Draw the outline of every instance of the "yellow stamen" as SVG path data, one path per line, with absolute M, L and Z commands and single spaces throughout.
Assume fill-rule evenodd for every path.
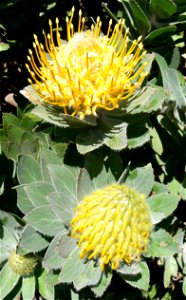
M 81 30 L 82 14 L 82 12 L 83 11 L 79 10 L 79 14 L 78 27 L 78 32 L 82 31 Z

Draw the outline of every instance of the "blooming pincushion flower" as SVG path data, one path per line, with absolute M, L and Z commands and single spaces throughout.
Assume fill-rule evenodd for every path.
M 35 269 L 37 265 L 37 261 L 38 263 L 36 256 L 32 254 L 30 254 L 23 256 L 16 253 L 16 251 L 13 251 L 10 255 L 8 261 L 9 264 L 13 272 L 20 275 L 21 276 L 27 276 L 34 272 Z
M 129 264 L 134 260 L 139 260 L 142 253 L 145 252 L 148 244 L 148 239 L 151 232 L 152 226 L 148 204 L 146 203 L 144 195 L 140 194 L 132 188 L 128 188 L 126 185 L 112 184 L 101 189 L 94 191 L 91 195 L 85 196 L 75 210 L 75 215 L 70 224 L 72 228 L 72 237 L 77 238 L 80 249 L 80 257 L 83 258 L 85 257 L 89 259 L 94 258 L 100 258 L 100 268 L 104 271 L 104 266 L 110 263 L 112 269 L 117 269 L 122 260 Z
M 139 88 L 147 74 L 144 70 L 147 62 L 141 62 L 146 53 L 143 49 L 143 45 L 140 37 L 132 42 L 128 39 L 128 28 L 124 31 L 125 23 L 123 19 L 119 20 L 112 31 L 112 20 L 110 20 L 106 36 L 101 33 L 101 22 L 98 16 L 96 24 L 92 26 L 90 30 L 84 31 L 85 18 L 81 16 L 83 12 L 79 11 L 78 33 L 74 33 L 74 28 L 72 22 L 74 11 L 73 7 L 71 18 L 66 17 L 67 31 L 67 42 L 61 40 L 59 30 L 59 21 L 57 17 L 56 22 L 55 35 L 53 32 L 53 26 L 51 20 L 49 20 L 50 33 L 46 34 L 43 31 L 45 42 L 45 47 L 38 40 L 37 36 L 34 35 L 35 42 L 33 44 L 35 54 L 30 48 L 28 58 L 29 64 L 26 65 L 32 79 L 28 80 L 39 97 L 38 104 L 48 104 L 54 107 L 61 108 L 63 113 L 78 117 L 82 119 L 87 115 L 96 115 L 96 109 L 101 108 L 108 110 L 112 110 L 118 108 L 121 100 L 124 100 L 134 94 L 135 90 Z M 44 48 L 46 48 L 47 55 Z

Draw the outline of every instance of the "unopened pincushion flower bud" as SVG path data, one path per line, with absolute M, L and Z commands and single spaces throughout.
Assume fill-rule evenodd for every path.
M 33 273 L 36 267 L 38 262 L 36 256 L 33 254 L 29 254 L 24 256 L 20 255 L 14 250 L 10 255 L 8 261 L 9 264 L 13 272 L 20 275 L 21 276 L 28 276 L 32 273 Z
M 72 237 L 77 238 L 80 249 L 80 257 L 83 258 L 85 257 L 89 259 L 94 258 L 98 258 L 100 261 L 100 266 L 103 271 L 105 266 L 110 263 L 112 269 L 117 269 L 121 261 L 124 261 L 129 264 L 133 261 L 140 259 L 140 255 L 145 252 L 148 244 L 149 236 L 152 230 L 152 226 L 148 204 L 146 203 L 144 195 L 140 194 L 132 188 L 129 188 L 125 185 L 113 184 L 94 191 L 91 195 L 85 196 L 75 210 L 75 215 L 70 224 L 72 229 Z
M 61 40 L 59 30 L 59 21 L 57 17 L 54 35 L 53 30 L 53 26 L 51 20 L 49 20 L 50 33 L 43 32 L 45 41 L 45 47 L 38 40 L 37 36 L 34 35 L 35 42 L 33 43 L 34 51 L 29 50 L 28 63 L 26 66 L 32 79 L 28 80 L 39 97 L 37 104 L 50 105 L 61 109 L 63 113 L 78 117 L 82 119 L 88 115 L 97 115 L 97 110 L 100 108 L 107 110 L 117 109 L 121 101 L 125 100 L 134 94 L 135 90 L 139 88 L 147 74 L 144 70 L 147 62 L 141 62 L 146 53 L 143 49 L 143 45 L 140 37 L 131 43 L 128 37 L 129 29 L 125 29 L 125 23 L 123 19 L 119 20 L 112 30 L 112 19 L 109 23 L 106 35 L 101 34 L 101 21 L 98 16 L 96 24 L 92 26 L 90 30 L 84 31 L 85 20 L 80 10 L 77 32 L 74 34 L 74 27 L 72 23 L 74 12 L 73 7 L 71 18 L 66 17 L 67 31 L 67 42 Z M 47 55 L 44 48 L 46 48 Z

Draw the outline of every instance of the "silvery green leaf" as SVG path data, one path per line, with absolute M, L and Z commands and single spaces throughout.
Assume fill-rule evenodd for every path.
M 6 261 L 10 254 L 16 247 L 18 243 L 18 238 L 14 229 L 8 226 L 0 224 L 0 228 L 2 235 L 0 241 L 0 263 Z
M 44 257 L 42 263 L 44 267 L 44 268 L 49 269 L 54 269 L 54 270 L 62 268 L 64 264 L 64 259 L 59 253 L 58 249 L 61 238 L 64 234 L 60 232 L 60 233 L 57 234 L 50 243 L 48 247 Z
M 73 252 L 76 247 L 77 249 L 77 242 L 75 238 L 73 238 L 70 236 L 66 234 L 63 234 L 60 238 L 56 247 L 56 249 L 58 253 L 61 257 L 65 259 L 66 258 Z
M 76 205 L 76 204 L 72 199 L 70 195 L 71 194 L 67 195 L 61 192 L 53 192 L 48 195 L 47 199 L 56 215 L 57 216 L 58 216 L 65 225 L 68 226 L 74 214 L 74 209 Z
M 72 201 L 77 204 L 77 180 L 79 172 L 79 169 L 75 167 L 71 167 L 66 165 L 48 165 L 48 168 L 51 179 L 54 189 L 54 191 L 62 193 L 67 196 L 67 198 L 71 197 L 71 201 Z
M 174 241 L 174 238 L 167 232 L 163 229 L 159 229 L 158 231 L 152 233 L 150 237 L 150 239 L 149 246 L 147 251 L 146 256 L 159 257 L 164 257 L 168 256 L 173 255 L 180 252 L 180 247 L 178 243 Z
M 125 182 L 126 185 L 137 190 L 139 192 L 146 195 L 147 196 L 149 195 L 152 189 L 154 182 L 154 177 L 153 170 L 151 164 L 149 164 L 144 167 L 138 168 L 137 168 L 130 173 L 127 178 Z
M 162 193 L 167 193 L 169 192 L 169 188 L 168 185 L 163 184 L 158 182 L 154 182 L 153 191 L 153 193 L 157 194 Z
M 150 276 L 150 272 L 147 263 L 144 261 L 140 261 L 139 264 L 141 269 L 141 273 L 136 274 L 135 276 L 133 275 L 120 275 L 124 280 L 132 286 L 141 290 L 143 290 L 147 291 L 149 286 Z
M 42 297 L 47 300 L 55 299 L 54 294 L 54 286 L 49 285 L 47 281 L 47 270 L 43 270 L 41 274 L 38 277 L 38 290 Z
M 164 282 L 164 287 L 167 288 L 169 287 L 172 275 L 176 277 L 178 272 L 178 265 L 176 259 L 172 256 L 168 256 L 170 257 L 167 257 L 165 261 L 164 276 L 163 280 Z
M 176 101 L 176 105 L 180 108 L 185 108 L 186 106 L 186 98 L 184 94 L 183 90 L 181 86 L 177 70 L 168 67 L 168 66 L 164 58 L 158 54 L 156 54 L 155 57 L 160 68 L 161 74 L 162 72 L 162 77 L 164 88 L 168 90 L 170 94 L 170 100 L 172 100 Z
M 107 289 L 111 282 L 112 277 L 112 273 L 111 271 L 109 272 L 103 272 L 101 276 L 101 278 L 97 285 L 93 287 L 91 287 L 91 289 L 95 295 L 96 297 L 100 297 L 103 296 L 103 295 Z
M 44 181 L 52 183 L 51 178 L 51 177 L 49 173 L 48 166 L 49 165 L 61 165 L 63 163 L 62 159 L 58 157 L 58 155 L 54 151 L 46 149 L 47 150 L 42 150 L 41 154 L 40 152 L 39 162 L 43 179 Z
M 127 101 L 126 106 L 126 112 L 129 113 L 134 114 L 143 112 L 146 113 L 150 113 L 159 109 L 160 109 L 167 95 L 166 94 L 164 88 L 155 85 L 151 85 L 146 87 L 139 92 L 140 93 L 136 95 Z
M 18 179 L 21 185 L 22 184 L 28 184 L 32 182 L 40 181 L 44 180 L 43 179 L 40 166 L 38 162 L 26 156 L 22 156 L 18 164 L 17 173 Z
M 76 247 L 66 259 L 64 265 L 62 269 L 59 277 L 59 281 L 65 283 L 69 283 L 73 282 L 74 286 L 76 289 L 78 291 L 87 286 L 95 286 L 100 280 L 102 272 L 99 266 L 97 266 L 93 260 L 87 261 L 87 263 L 84 259 L 80 259 L 79 254 L 79 248 Z
M 48 194 L 49 194 L 54 191 L 54 188 L 50 183 L 42 181 L 37 181 L 24 186 L 24 189 L 26 193 L 28 198 L 34 206 L 35 207 L 36 207 L 49 204 L 48 200 L 47 199 Z
M 31 252 L 36 252 L 40 251 L 44 249 L 48 246 L 49 242 L 41 235 L 31 226 L 30 225 L 26 225 L 22 233 L 19 244 L 20 246 L 21 247 L 30 251 Z
M 179 198 L 178 196 L 172 194 L 166 193 L 160 193 L 152 196 L 147 199 L 147 200 L 150 207 L 151 217 L 153 224 L 159 223 L 160 221 L 170 215 L 176 208 L 180 199 Z
M 142 269 L 140 267 L 139 263 L 135 263 L 135 262 L 130 265 L 125 264 L 117 269 L 117 271 L 119 274 L 128 275 L 134 276 L 140 273 L 141 273 Z
M 36 280 L 34 276 L 31 276 L 27 277 L 23 277 L 22 280 L 22 294 L 23 300 L 33 299 L 35 295 L 35 288 L 36 282 L 35 282 Z
M 46 235 L 51 236 L 55 236 L 57 233 L 65 231 L 64 224 L 61 220 L 55 213 L 50 205 L 44 205 L 38 207 L 34 209 L 25 216 L 25 219 L 27 222 L 29 224 L 34 228 L 40 232 Z
M 1 291 L 1 299 L 3 299 L 11 292 L 18 282 L 20 278 L 20 276 L 12 271 L 8 263 L 6 263 L 0 273 Z
M 77 192 L 77 198 L 80 202 L 83 197 L 83 196 L 91 194 L 94 190 L 94 186 L 89 174 L 88 171 L 84 168 L 85 169 L 81 169 L 78 177 Z
M 26 192 L 24 188 L 25 188 L 26 185 L 18 185 L 20 186 L 16 186 L 15 188 L 17 192 L 17 204 L 20 210 L 25 214 L 29 212 L 33 209 L 34 209 L 34 207 L 33 203 L 29 200 Z

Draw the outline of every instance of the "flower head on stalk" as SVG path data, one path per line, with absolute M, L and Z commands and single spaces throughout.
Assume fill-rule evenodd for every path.
M 132 42 L 128 38 L 129 28 L 125 29 L 125 22 L 122 18 L 112 29 L 112 20 L 109 21 L 108 29 L 106 35 L 101 34 L 101 28 L 102 22 L 98 16 L 95 25 L 92 25 L 90 30 L 84 30 L 85 20 L 80 9 L 77 32 L 75 34 L 73 24 L 74 8 L 72 8 L 71 17 L 66 17 L 67 33 L 67 42 L 61 40 L 59 30 L 59 21 L 56 17 L 55 32 L 53 32 L 53 25 L 50 19 L 49 21 L 50 32 L 47 34 L 43 31 L 45 41 L 44 45 L 39 42 L 37 36 L 34 34 L 34 53 L 30 48 L 26 66 L 30 74 L 29 82 L 39 97 L 39 104 L 47 104 L 61 109 L 64 114 L 68 114 L 72 116 L 76 116 L 81 119 L 88 115 L 97 115 L 96 113 L 99 108 L 106 110 L 113 110 L 118 108 L 121 102 L 133 95 L 136 89 L 140 88 L 141 84 L 148 73 L 144 71 L 147 62 L 141 62 L 146 53 L 143 49 L 143 45 L 140 37 Z M 48 53 L 46 55 L 45 48 Z
M 113 270 L 117 269 L 122 261 L 124 261 L 129 264 L 135 260 L 139 260 L 142 253 L 145 252 L 148 244 L 148 240 L 152 229 L 152 223 L 150 217 L 150 210 L 144 196 L 133 189 L 129 188 L 125 185 L 120 185 L 115 183 L 95 191 L 92 194 L 85 196 L 75 210 L 75 215 L 70 224 L 72 229 L 72 237 L 77 238 L 80 249 L 80 257 L 83 258 L 85 257 L 89 259 L 96 258 L 100 260 L 100 266 L 103 271 L 105 266 L 110 263 Z

